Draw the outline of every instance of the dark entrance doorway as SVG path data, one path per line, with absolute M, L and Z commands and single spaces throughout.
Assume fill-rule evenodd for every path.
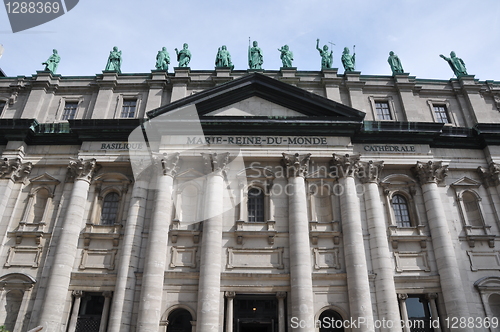
M 233 303 L 234 322 L 233 320 L 233 331 L 238 332 L 274 332 L 278 331 L 278 301 L 275 295 L 255 295 L 237 294 Z

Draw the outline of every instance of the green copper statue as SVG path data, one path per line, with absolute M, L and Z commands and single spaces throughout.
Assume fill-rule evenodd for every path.
M 288 45 L 284 45 L 282 48 L 277 50 L 281 52 L 280 59 L 282 60 L 283 68 L 288 68 L 292 67 L 293 55 L 293 53 L 289 50 L 289 46 Z
M 355 52 L 352 56 L 349 54 L 349 50 L 348 47 L 345 47 L 341 58 L 345 71 L 345 72 L 354 71 L 355 71 Z
M 168 71 L 168 66 L 170 63 L 170 59 L 169 54 L 167 51 L 166 47 L 163 47 L 162 50 L 158 51 L 158 53 L 156 57 L 156 68 L 157 70 L 161 70 Z
M 176 47 L 175 50 L 177 55 L 177 59 L 179 63 L 179 67 L 188 67 L 190 62 L 191 57 L 191 53 L 188 48 L 188 44 L 186 43 L 183 44 L 183 48 L 180 52 Z
M 121 59 L 122 52 L 117 50 L 119 49 L 115 46 L 111 52 L 110 50 L 110 55 L 109 55 L 107 64 L 105 68 L 105 71 L 114 71 L 120 73 L 121 73 L 121 69 L 122 57 Z
M 404 71 L 399 58 L 397 55 L 395 55 L 393 51 L 390 51 L 389 55 L 388 62 L 390 65 L 393 75 L 398 74 L 404 73 Z
M 333 60 L 333 51 L 328 52 L 328 48 L 329 49 L 327 45 L 324 45 L 322 50 L 319 47 L 319 39 L 317 39 L 316 49 L 319 51 L 321 58 L 322 56 L 321 67 L 323 69 L 330 69 L 332 68 Z
M 215 65 L 216 68 L 229 68 L 233 69 L 235 67 L 234 66 L 231 61 L 231 56 L 227 49 L 227 48 L 224 44 L 223 46 L 219 48 L 216 56 Z
M 58 55 L 58 51 L 55 49 L 53 49 L 53 54 L 48 58 L 46 62 L 42 63 L 42 64 L 46 66 L 44 70 L 46 71 L 50 71 L 53 74 L 55 74 L 59 63 L 60 61 L 60 56 Z
M 262 51 L 258 46 L 257 40 L 253 42 L 253 47 L 249 47 L 251 46 L 249 44 L 248 55 L 249 68 L 252 69 L 262 69 L 263 60 L 263 56 Z
M 457 78 L 463 76 L 468 75 L 466 69 L 465 64 L 461 58 L 456 57 L 456 55 L 454 51 L 453 50 L 450 54 L 450 58 L 448 58 L 441 54 L 440 57 L 447 61 Z

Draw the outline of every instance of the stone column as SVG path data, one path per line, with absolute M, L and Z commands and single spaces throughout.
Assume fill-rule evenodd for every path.
M 379 320 L 393 321 L 392 328 L 381 328 L 380 331 L 401 331 L 400 320 L 396 290 L 394 280 L 394 272 L 393 261 L 389 247 L 387 236 L 387 225 L 385 221 L 382 202 L 380 196 L 378 183 L 380 174 L 383 167 L 383 161 L 375 162 L 370 161 L 368 162 L 360 162 L 359 176 L 364 185 L 364 197 L 368 229 L 370 236 L 370 244 L 373 269 L 376 275 L 375 284 Z
M 24 320 L 25 320 L 28 307 L 30 300 L 33 287 L 33 284 L 30 284 L 29 286 L 24 289 L 23 294 L 22 302 L 18 312 L 15 324 L 15 326 L 12 332 L 21 332 L 22 330 Z
M 426 298 L 429 302 L 431 311 L 432 321 L 440 321 L 437 308 L 436 302 L 437 294 L 435 293 L 430 293 L 426 295 Z M 434 332 L 441 332 L 441 328 L 438 326 L 441 326 L 441 324 L 437 325 L 436 323 L 436 325 L 434 328 Z
M 277 292 L 276 297 L 277 295 L 278 301 L 278 332 L 285 332 L 286 330 L 286 325 L 285 308 L 285 304 L 286 292 Z
M 99 330 L 99 332 L 106 332 L 107 330 L 108 319 L 112 293 L 108 291 L 103 293 L 103 295 L 105 298 L 104 305 L 103 303 L 103 308 Z
M 225 294 L 227 299 L 226 316 L 226 332 L 233 332 L 233 318 L 234 320 L 233 313 L 233 309 L 235 293 L 236 292 L 228 291 Z
M 291 316 L 296 317 L 300 321 L 307 322 L 307 327 L 299 330 L 304 331 L 314 332 L 314 299 L 312 279 L 311 249 L 309 235 L 309 227 L 306 190 L 305 182 L 304 178 L 308 171 L 310 158 L 310 154 L 289 154 L 283 153 L 282 163 L 286 170 L 288 182 L 289 228 L 290 271 L 291 297 Z
M 359 155 L 347 155 L 343 156 L 334 154 L 332 163 L 333 171 L 339 176 L 339 184 L 344 191 L 340 198 L 341 202 L 341 213 L 343 237 L 349 299 L 350 315 L 353 319 L 365 319 L 366 323 L 352 330 L 354 331 L 374 331 L 371 295 L 368 274 L 367 264 L 360 210 L 356 189 L 356 185 L 354 177 L 358 171 L 359 167 Z
M 206 168 L 205 170 L 208 174 L 206 182 L 205 205 L 205 215 L 203 223 L 203 230 L 201 247 L 200 274 L 198 290 L 197 326 L 197 330 L 202 331 L 218 331 L 220 323 L 219 320 L 221 310 L 220 295 L 220 281 L 222 253 L 222 220 L 224 188 L 224 179 L 226 175 L 229 153 L 220 154 L 214 153 L 212 154 L 202 154 Z
M 406 299 L 408 298 L 408 294 L 398 294 L 398 297 L 401 315 L 401 319 L 404 327 L 403 330 L 405 332 L 411 332 L 409 326 L 408 321 L 409 321 L 406 304 Z
M 178 168 L 179 156 L 178 152 L 169 155 L 165 154 L 155 160 L 159 170 L 153 176 L 152 180 L 156 185 L 155 207 L 149 228 L 148 238 L 148 242 L 145 255 L 145 263 L 142 278 L 142 287 L 141 291 L 137 324 L 137 330 L 144 332 L 157 332 L 158 330 L 161 317 L 164 277 L 166 266 L 168 243 L 168 234 L 172 216 L 172 204 L 173 180 Z
M 144 220 L 146 210 L 148 179 L 142 176 L 136 180 L 132 192 L 123 238 L 121 245 L 121 253 L 116 282 L 112 303 L 108 329 L 109 332 L 116 332 L 125 331 L 130 329 L 131 317 L 130 313 L 133 307 L 136 279 L 135 273 L 139 265 L 139 258 Z
M 75 332 L 78 318 L 81 301 L 82 295 L 83 297 L 83 292 L 80 290 L 76 290 L 72 292 L 74 299 L 74 301 L 71 316 L 68 329 L 68 332 Z
M 430 161 L 427 163 L 418 162 L 414 169 L 422 187 L 424 202 L 427 213 L 428 222 L 431 234 L 435 257 L 440 278 L 445 307 L 448 317 L 469 317 L 468 303 L 460 276 L 460 272 L 448 224 L 448 219 L 441 201 L 437 183 L 443 182 L 447 171 L 447 166 L 443 166 L 441 162 L 434 162 Z M 457 329 L 457 331 L 466 331 L 466 329 Z
M 93 176 L 97 168 L 96 159 L 87 160 L 76 159 L 71 161 L 68 167 L 67 181 L 74 181 L 73 188 L 71 193 L 56 250 L 54 257 L 54 262 L 49 274 L 45 296 L 44 304 L 42 308 L 39 323 L 48 331 L 61 331 L 64 322 L 62 322 L 65 305 L 68 299 L 71 275 L 77 254 L 77 247 L 82 227 L 89 188 Z

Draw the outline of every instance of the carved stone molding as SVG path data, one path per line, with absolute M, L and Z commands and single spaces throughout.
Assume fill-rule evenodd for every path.
M 75 297 L 83 297 L 83 291 L 81 290 L 73 290 L 72 295 Z
M 402 301 L 406 301 L 404 300 L 408 299 L 408 295 L 406 294 L 396 294 L 398 295 L 398 299 Z
M 228 170 L 229 158 L 230 154 L 226 152 L 227 153 L 202 153 L 203 160 L 204 164 L 204 169 L 207 174 L 214 173 L 221 176 L 225 176 Z
M 32 168 L 32 163 L 30 162 L 22 163 L 20 158 L 9 159 L 4 157 L 0 162 L 0 178 L 5 178 L 3 179 L 9 178 L 14 181 L 23 181 L 30 175 Z
M 301 155 L 298 153 L 292 154 L 282 153 L 283 157 L 282 159 L 282 163 L 286 171 L 287 177 L 304 177 L 308 174 L 309 164 L 311 153 Z
M 417 162 L 416 166 L 411 170 L 413 170 L 421 185 L 428 183 L 436 183 L 438 184 L 444 181 L 444 180 L 447 175 L 448 165 L 442 165 L 442 161 L 435 162 L 429 161 L 426 163 Z
M 72 182 L 76 180 L 83 180 L 91 183 L 92 178 L 97 171 L 100 167 L 99 166 L 94 158 L 88 160 L 84 160 L 81 158 L 76 159 L 72 159 L 67 167 L 68 169 L 66 180 L 68 182 Z
M 360 180 L 364 183 L 378 183 L 380 179 L 380 175 L 384 165 L 384 161 L 378 161 L 374 162 L 370 160 L 371 161 L 365 162 L 359 161 L 359 167 L 358 173 Z
M 360 165 L 360 154 L 353 155 L 345 154 L 346 155 L 333 154 L 333 159 L 331 165 L 331 172 L 334 176 L 339 178 L 348 177 L 352 177 L 359 171 Z
M 485 186 L 488 187 L 494 187 L 499 185 L 500 183 L 499 177 L 500 173 L 500 165 L 497 164 L 493 162 L 489 164 L 488 168 L 481 167 L 481 166 L 477 168 L 477 171 L 480 175 L 482 179 Z
M 160 171 L 162 175 L 167 175 L 173 177 L 176 175 L 180 165 L 179 164 L 180 159 L 179 157 L 179 153 L 172 153 L 168 154 L 164 153 L 162 154 L 157 154 L 153 155 L 153 158 L 155 165 Z
M 226 291 L 225 293 L 225 297 L 228 298 L 234 298 L 236 295 L 237 294 L 233 291 Z
M 279 300 L 280 298 L 282 299 L 286 298 L 286 294 L 288 293 L 284 292 L 278 292 L 277 291 L 276 296 Z

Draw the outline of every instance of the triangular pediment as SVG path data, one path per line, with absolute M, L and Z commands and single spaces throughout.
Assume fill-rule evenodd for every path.
M 278 80 L 259 73 L 253 73 L 248 75 L 197 93 L 148 112 L 148 117 L 152 118 L 191 105 L 195 105 L 200 118 L 242 117 L 289 118 L 321 118 L 336 121 L 361 123 L 366 113 Z M 256 107 L 263 107 L 261 110 Z
M 456 187 L 473 187 L 477 188 L 477 187 L 481 186 L 481 183 L 465 176 L 451 184 L 451 186 Z
M 305 115 L 297 111 L 290 109 L 256 96 L 251 97 L 230 105 L 208 113 L 204 116 L 242 116 L 246 117 L 257 116 L 268 116 L 280 118 L 299 117 Z
M 30 179 L 30 182 L 33 184 L 41 185 L 42 184 L 58 184 L 61 182 L 60 181 L 49 174 L 47 173 L 45 173 L 43 174 Z

